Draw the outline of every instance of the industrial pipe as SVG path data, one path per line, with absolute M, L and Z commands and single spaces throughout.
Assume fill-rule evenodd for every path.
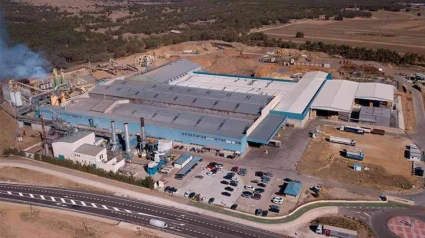
M 113 121 L 111 121 L 112 138 L 112 144 L 114 145 L 118 144 L 116 142 L 116 133 L 115 122 Z
M 131 150 L 130 145 L 130 138 L 128 126 L 128 123 L 124 123 L 125 137 L 125 143 L 126 151 L 129 155 Z
M 144 117 L 142 117 L 140 118 L 141 130 L 141 139 L 143 142 L 146 138 L 145 135 L 145 126 Z

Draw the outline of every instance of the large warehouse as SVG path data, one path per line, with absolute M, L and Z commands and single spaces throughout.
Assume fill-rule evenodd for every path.
M 141 131 L 140 119 L 144 118 L 146 136 L 171 140 L 185 144 L 195 145 L 209 149 L 244 153 L 247 148 L 248 142 L 256 144 L 269 144 L 283 124 L 291 124 L 297 127 L 303 127 L 310 117 L 319 114 L 335 114 L 344 117 L 350 113 L 355 102 L 367 103 L 371 105 L 383 104 L 391 105 L 394 87 L 386 85 L 357 83 L 341 80 L 331 80 L 331 74 L 318 71 L 306 73 L 297 83 L 295 81 L 200 72 L 200 66 L 187 60 L 179 60 L 162 66 L 145 73 L 133 76 L 125 80 L 116 80 L 96 87 L 84 97 L 73 99 L 60 106 L 43 105 L 39 110 L 45 119 L 50 120 L 58 118 L 74 126 L 95 131 L 111 131 L 111 120 L 115 121 L 117 133 L 124 131 L 124 123 L 128 123 L 131 136 L 130 146 L 134 146 Z

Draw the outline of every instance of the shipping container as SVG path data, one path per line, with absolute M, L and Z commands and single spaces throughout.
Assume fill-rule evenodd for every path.
M 347 158 L 356 160 L 363 161 L 364 157 L 364 153 L 360 151 L 353 151 L 346 149 L 344 149 L 344 156 Z
M 384 135 L 385 134 L 385 130 L 377 129 L 373 129 L 371 132 L 371 134 Z
M 319 224 L 317 227 L 316 232 L 318 234 L 322 234 L 328 236 L 344 238 L 357 238 L 357 231 L 350 230 L 332 226 Z
M 358 134 L 364 134 L 364 130 L 363 129 L 359 127 L 349 126 L 341 126 L 340 129 L 340 131 L 344 131 Z
M 356 145 L 356 141 L 351 139 L 338 137 L 332 136 L 330 136 L 328 140 L 331 142 L 336 143 L 342 144 L 355 146 Z

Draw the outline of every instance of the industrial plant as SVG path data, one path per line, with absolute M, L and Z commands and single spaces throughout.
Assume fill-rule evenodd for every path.
M 153 69 L 126 77 L 118 77 L 99 80 L 90 76 L 79 76 L 67 81 L 64 71 L 54 70 L 53 77 L 42 81 L 34 81 L 10 80 L 2 87 L 5 98 L 15 109 L 16 117 L 22 127 L 26 125 L 41 131 L 45 152 L 60 159 L 66 158 L 109 170 L 116 171 L 125 164 L 121 160 L 131 161 L 134 156 L 150 158 L 154 163 L 149 165 L 150 170 L 157 172 L 167 159 L 166 153 L 172 149 L 173 144 L 184 145 L 226 156 L 240 156 L 247 152 L 249 146 L 269 145 L 283 126 L 304 127 L 309 119 L 319 116 L 335 120 L 356 121 L 372 124 L 389 125 L 389 118 L 384 118 L 392 104 L 394 96 L 394 86 L 377 83 L 358 83 L 342 80 L 332 80 L 332 74 L 318 71 L 306 73 L 297 81 L 207 73 L 200 66 L 186 59 L 181 59 Z M 136 63 L 146 65 L 151 59 L 141 57 Z M 353 118 L 354 111 L 360 112 L 360 118 Z

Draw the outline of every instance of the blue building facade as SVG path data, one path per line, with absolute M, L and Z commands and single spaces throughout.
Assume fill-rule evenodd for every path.
M 115 121 L 115 126 L 117 130 L 124 131 L 124 123 L 128 123 L 129 129 L 131 136 L 131 146 L 135 147 L 137 143 L 135 136 L 141 132 L 141 128 L 139 118 L 124 117 L 106 113 L 78 112 L 58 107 L 45 106 L 36 111 L 36 115 L 42 114 L 44 119 L 51 120 L 58 118 L 69 123 L 70 125 L 75 126 L 81 125 L 111 131 L 111 120 Z M 233 138 L 186 130 L 145 123 L 145 133 L 147 137 L 154 137 L 160 139 L 165 139 L 186 144 L 190 144 L 204 147 L 215 148 L 219 148 L 231 152 L 239 152 L 244 153 L 247 148 L 247 137 L 245 134 L 240 138 Z

